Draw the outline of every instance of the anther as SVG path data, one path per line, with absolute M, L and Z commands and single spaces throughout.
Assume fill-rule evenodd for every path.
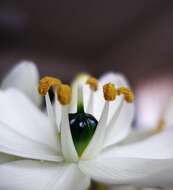
M 119 87 L 117 91 L 118 95 L 119 95 L 123 94 L 125 99 L 128 103 L 132 103 L 134 100 L 134 93 L 129 89 L 125 87 L 120 87 L 120 89 Z
M 41 96 L 45 96 L 51 87 L 54 87 L 59 88 L 60 84 L 61 86 L 61 81 L 58 79 L 53 77 L 45 76 L 47 77 L 43 77 L 40 81 L 39 83 L 39 87 L 38 89 L 39 93 Z
M 166 126 L 165 122 L 162 118 L 159 122 L 158 126 L 154 129 L 154 133 L 159 133 L 163 131 L 166 127 Z
M 103 87 L 104 96 L 105 100 L 110 101 L 111 101 L 115 100 L 117 95 L 117 91 L 114 85 L 115 84 L 109 83 L 107 85 L 106 83 Z
M 86 84 L 88 84 L 92 90 L 96 91 L 98 88 L 98 80 L 96 78 L 92 77 L 90 77 L 86 82 Z
M 58 94 L 58 98 L 59 102 L 63 105 L 67 105 L 70 104 L 72 96 L 72 91 L 70 86 L 69 85 L 61 84 L 57 92 Z

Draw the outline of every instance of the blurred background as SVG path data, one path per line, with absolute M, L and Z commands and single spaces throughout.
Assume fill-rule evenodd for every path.
M 136 92 L 137 118 L 137 123 L 143 126 L 152 126 L 157 123 L 162 111 L 163 106 L 168 100 L 173 93 L 173 75 L 172 77 L 173 68 L 173 1 L 169 0 L 108 0 L 72 0 L 74 1 L 66 0 L 25 0 L 21 1 L 13 0 L 0 0 L 0 78 L 2 78 L 5 74 L 13 65 L 22 60 L 29 60 L 33 61 L 38 65 L 41 75 L 50 75 L 57 76 L 68 82 L 78 73 L 82 71 L 88 72 L 98 77 L 103 73 L 109 71 L 122 72 L 127 76 Z

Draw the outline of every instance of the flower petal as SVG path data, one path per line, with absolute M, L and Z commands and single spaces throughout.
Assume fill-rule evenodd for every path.
M 138 190 L 138 188 L 132 186 L 126 185 L 116 185 L 114 186 L 110 186 L 110 190 Z M 141 190 L 144 190 L 142 187 Z M 148 188 L 148 190 L 149 190 L 149 189 Z M 151 189 L 150 188 L 150 190 L 151 190 Z M 154 190 L 154 189 L 153 188 L 153 190 Z
M 132 121 L 134 116 L 134 104 L 132 103 L 128 103 L 124 101 L 122 95 L 121 97 L 117 97 L 117 99 L 111 104 L 110 108 L 111 112 L 109 114 L 109 121 L 110 121 L 107 129 L 107 133 L 105 139 L 105 144 L 104 146 L 106 147 L 113 144 L 118 142 L 125 138 L 128 134 L 130 130 Z M 126 87 L 129 87 L 129 85 L 126 79 L 123 75 L 116 73 L 108 73 L 101 77 L 100 82 L 103 84 L 110 82 L 114 83 L 116 87 L 120 87 L 122 86 Z
M 173 144 L 173 128 L 168 128 L 168 129 L 160 133 L 154 135 L 142 141 L 137 141 L 128 145 L 127 144 L 118 146 L 114 145 L 109 147 L 102 152 L 104 156 L 105 155 L 108 156 L 114 154 L 115 156 L 122 157 L 133 157 L 151 159 L 164 159 L 173 158 L 173 149 L 171 148 Z
M 129 185 L 138 186 L 152 186 L 156 187 L 157 186 L 165 187 L 173 186 L 173 159 L 156 159 L 134 158 L 117 157 L 114 155 L 110 156 L 112 157 L 106 157 L 102 158 L 98 157 L 96 160 L 81 161 L 79 165 L 80 168 L 85 174 L 89 176 L 93 179 L 104 183 L 117 184 Z
M 22 161 L 17 161 L 6 164 L 0 165 L 0 174 L 1 178 L 0 183 L 0 189 L 27 190 L 59 190 L 57 189 L 66 190 L 71 190 L 73 189 L 78 190 L 82 190 L 86 189 L 89 185 L 89 178 L 88 178 L 78 169 L 77 165 L 73 164 L 55 164 L 46 162 L 42 162 L 29 160 L 20 160 Z
M 56 150 L 57 150 L 57 144 L 56 135 L 54 132 L 54 128 L 50 124 L 48 118 L 24 95 L 20 92 L 15 89 L 9 89 L 4 91 L 0 91 L 0 121 L 8 125 L 16 131 L 25 136 L 44 144 L 47 144 Z
M 116 113 L 114 114 L 118 114 L 117 120 L 114 122 L 115 117 L 116 119 L 116 115 L 113 118 L 110 122 L 107 129 L 107 133 L 105 139 L 105 143 L 104 147 L 106 147 L 121 141 L 122 140 L 129 134 L 134 115 L 134 105 L 133 103 L 131 104 L 124 102 L 120 110 L 119 109 L 119 113 L 115 112 Z
M 0 152 L 0 164 L 6 163 L 9 162 L 14 161 L 20 159 L 18 157 L 7 154 Z
M 136 129 L 132 129 L 129 134 L 128 136 L 119 143 L 119 145 L 125 145 L 135 143 L 139 143 L 137 142 L 143 141 L 149 138 L 154 135 L 156 135 L 152 132 L 154 131 L 151 129 L 146 128 L 146 129 L 138 127 L 140 128 Z
M 111 72 L 107 72 L 109 73 L 106 73 L 100 77 L 99 81 L 103 84 L 109 83 L 110 82 L 115 84 L 117 86 L 115 87 L 120 86 L 122 85 L 128 87 L 126 86 L 130 86 L 129 85 L 126 78 L 123 74 L 119 73 Z
M 163 116 L 163 120 L 164 120 L 167 127 L 172 127 L 173 125 L 173 117 L 172 119 L 173 113 L 173 98 L 171 98 L 168 103 L 167 106 L 166 105 L 162 118 Z
M 173 151 L 172 147 L 173 141 L 173 129 L 169 127 L 169 129 L 159 134 L 153 136 L 144 141 L 124 146 L 113 146 L 102 152 L 97 159 L 88 161 L 81 161 L 80 165 L 80 169 L 85 173 L 90 176 L 94 179 L 107 183 L 122 184 L 156 186 L 169 186 L 173 185 Z
M 39 78 L 39 74 L 36 66 L 34 63 L 27 61 L 22 61 L 12 69 L 4 79 L 2 82 L 2 83 L 1 87 L 4 89 L 12 87 L 16 88 L 20 90 L 26 94 L 35 104 L 40 105 L 41 101 L 41 97 L 39 96 L 37 88 L 38 86 Z
M 13 155 L 14 156 L 18 156 L 26 158 L 37 159 L 41 160 L 54 161 L 61 161 L 64 159 L 60 156 L 58 156 L 56 151 L 47 145 L 46 144 L 42 144 L 27 137 L 20 134 L 13 129 L 1 122 L 0 123 L 0 152 L 1 152 Z

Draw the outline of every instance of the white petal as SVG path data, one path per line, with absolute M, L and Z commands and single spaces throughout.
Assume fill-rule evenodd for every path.
M 77 109 L 77 101 L 78 95 L 77 97 L 78 93 L 78 86 L 80 85 L 84 85 L 89 77 L 89 75 L 84 73 L 83 73 L 79 75 L 74 79 L 74 81 L 72 83 L 72 99 L 70 108 L 70 112 L 75 113 L 76 113 Z M 89 102 L 89 97 L 90 91 L 88 87 L 85 91 L 84 98 L 85 99 L 84 102 L 87 106 L 88 100 Z
M 89 178 L 88 178 L 78 169 L 77 165 L 73 164 L 55 164 L 46 162 L 42 162 L 27 160 L 22 160 L 20 161 L 13 162 L 6 164 L 0 165 L 0 174 L 1 178 L 0 183 L 0 189 L 7 190 L 7 189 L 20 190 L 60 190 L 58 189 L 65 190 L 85 190 L 89 185 Z
M 101 76 L 102 77 L 98 80 L 103 84 L 105 84 L 110 82 L 115 84 L 117 88 L 118 87 L 123 86 L 128 87 L 129 85 L 126 78 L 123 74 L 119 73 L 111 72 L 109 72 L 105 74 Z
M 165 122 L 167 127 L 172 127 L 173 125 L 173 116 L 172 118 L 173 114 L 173 98 L 171 98 L 165 108 L 164 113 L 163 111 L 163 116 L 162 116 Z
M 26 158 L 37 159 L 41 160 L 54 161 L 61 161 L 64 159 L 60 156 L 58 156 L 56 151 L 47 145 L 46 144 L 42 144 L 27 137 L 20 134 L 13 129 L 6 125 L 1 122 L 0 123 L 0 152 L 1 152 L 13 155 L 14 156 L 18 156 Z
M 12 87 L 16 88 L 20 90 L 25 93 L 28 97 L 30 97 L 32 101 L 38 105 L 40 105 L 41 101 L 41 98 L 39 94 L 38 95 L 38 90 L 39 74 L 36 66 L 34 63 L 27 61 L 22 61 L 12 69 L 4 79 L 2 82 L 2 83 L 1 87 L 4 89 Z
M 105 143 L 104 147 L 106 147 L 121 141 L 122 140 L 129 134 L 131 127 L 134 116 L 134 104 L 132 103 L 123 102 L 123 104 L 120 103 L 120 109 L 115 110 L 119 112 L 115 112 L 115 116 L 114 114 L 113 117 L 108 126 L 106 135 L 105 139 Z M 119 116 L 116 118 L 117 114 Z
M 62 152 L 66 161 L 76 161 L 78 160 L 78 156 L 74 145 L 71 133 L 69 121 L 68 108 L 70 107 L 66 106 L 63 106 L 62 111 L 63 109 L 62 113 L 61 130 L 61 140 Z
M 119 157 L 131 157 L 157 159 L 164 159 L 173 158 L 173 149 L 171 148 L 173 144 L 173 128 L 170 128 L 166 130 L 158 134 L 157 134 L 145 139 L 145 140 L 135 142 L 128 145 L 112 146 L 104 150 L 103 155 L 108 156 L 110 155 L 111 156 L 112 154 Z
M 173 129 L 170 129 L 138 143 L 136 143 L 124 146 L 113 146 L 103 152 L 99 155 L 97 159 L 89 161 L 81 161 L 80 166 L 81 170 L 88 175 L 97 180 L 107 183 L 122 184 L 156 186 L 169 186 L 173 185 L 173 151 L 172 147 L 173 141 Z
M 114 186 L 110 186 L 110 190 L 137 190 L 140 188 L 135 188 L 135 187 L 127 185 L 118 185 Z M 145 190 L 143 188 L 139 190 Z
M 20 159 L 18 157 L 7 154 L 0 152 L 0 164 L 6 163 L 9 162 L 14 161 Z
M 173 159 L 155 159 L 133 158 L 128 158 L 130 157 L 125 158 L 117 157 L 114 155 L 110 157 L 101 158 L 99 156 L 98 159 L 86 161 L 82 161 L 79 165 L 80 169 L 87 175 L 91 177 L 93 179 L 104 183 L 117 184 L 131 185 L 148 186 L 155 186 L 153 187 L 160 186 L 162 187 L 167 186 L 173 186 Z
M 128 134 L 130 130 L 132 119 L 133 121 L 134 113 L 134 105 L 133 103 L 131 104 L 124 102 L 122 105 L 122 95 L 121 97 L 117 97 L 117 99 L 111 104 L 110 108 L 111 112 L 109 114 L 109 119 L 110 123 L 108 127 L 109 129 L 107 132 L 105 142 L 105 147 L 118 142 L 125 138 Z M 115 84 L 116 87 L 122 87 L 120 86 L 129 87 L 129 85 L 126 78 L 121 74 L 117 73 L 107 73 L 100 78 L 100 82 L 103 84 L 110 82 Z M 118 114 L 118 118 L 116 118 L 117 116 Z
M 154 135 L 153 130 L 151 129 L 145 128 L 147 129 L 141 128 L 139 127 L 137 130 L 136 128 L 131 130 L 128 136 L 119 143 L 119 145 L 125 145 L 133 143 L 135 143 L 146 140 L 147 139 Z
M 56 135 L 54 132 L 53 126 L 51 126 L 49 121 L 47 117 L 25 96 L 20 92 L 14 89 L 9 89 L 5 91 L 0 91 L 0 121 L 8 125 L 21 134 L 32 139 L 42 143 L 47 144 L 56 150 L 57 150 L 57 144 Z
M 105 102 L 105 105 L 103 110 L 102 113 L 101 117 L 95 132 L 89 144 L 86 149 L 82 155 L 81 159 L 85 160 L 86 159 L 91 159 L 95 157 L 101 150 L 103 147 L 104 140 L 106 131 L 106 126 L 108 118 L 109 108 L 110 103 L 109 102 Z

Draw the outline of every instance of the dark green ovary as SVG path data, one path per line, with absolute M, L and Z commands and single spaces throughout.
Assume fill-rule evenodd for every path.
M 79 156 L 81 156 L 83 152 L 89 143 L 91 139 L 92 138 L 97 126 L 98 122 L 91 114 L 89 114 L 82 112 L 84 113 L 81 113 L 69 114 L 69 120 L 71 131 L 72 136 L 75 147 L 77 152 Z

